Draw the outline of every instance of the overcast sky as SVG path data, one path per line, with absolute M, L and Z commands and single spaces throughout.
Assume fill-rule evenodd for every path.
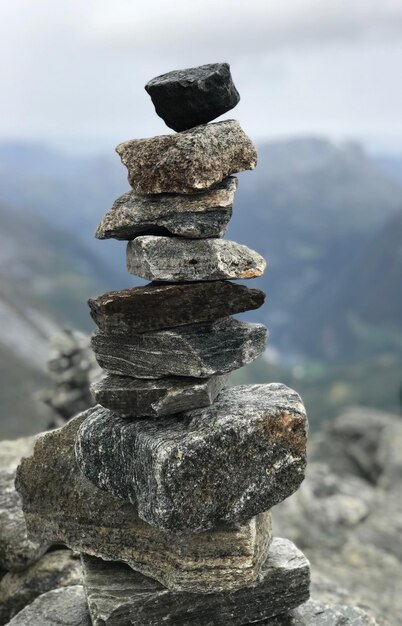
M 2 0 L 0 7 L 0 138 L 46 141 L 72 151 L 110 149 L 121 140 L 170 132 L 156 115 L 143 86 L 151 77 L 173 69 L 217 61 L 229 61 L 242 101 L 232 114 L 255 139 L 305 134 L 327 135 L 337 139 L 362 139 L 370 149 L 402 151 L 402 0 L 144 0 Z

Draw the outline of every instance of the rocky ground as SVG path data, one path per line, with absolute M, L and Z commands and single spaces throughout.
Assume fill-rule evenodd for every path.
M 377 622 L 381 626 L 393 626 L 399 623 L 402 607 L 401 585 L 402 581 L 402 551 L 400 541 L 402 529 L 402 505 L 400 479 L 402 475 L 402 419 L 395 415 L 361 407 L 348 409 L 311 440 L 307 476 L 299 491 L 273 510 L 275 535 L 290 537 L 312 562 L 312 600 L 296 610 L 287 623 L 278 621 L 278 626 L 330 625 L 351 624 L 358 626 Z M 78 555 L 62 547 L 37 545 L 28 540 L 19 497 L 14 487 L 15 471 L 21 457 L 31 455 L 34 437 L 0 443 L 0 480 L 2 487 L 0 506 L 0 624 L 39 624 L 37 615 L 43 615 L 43 625 L 54 624 L 52 614 L 57 614 L 61 624 L 89 624 L 81 583 L 82 570 Z

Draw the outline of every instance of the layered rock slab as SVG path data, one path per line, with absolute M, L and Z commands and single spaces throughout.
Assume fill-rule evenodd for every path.
M 132 333 L 128 336 L 98 331 L 92 336 L 92 346 L 99 365 L 109 373 L 137 378 L 154 379 L 173 376 L 208 378 L 217 374 L 226 374 L 256 359 L 265 350 L 267 329 L 264 325 L 241 322 L 230 317 L 211 323 L 186 326 L 171 329 L 139 334 Z
M 84 584 L 88 600 L 89 608 L 94 626 L 159 626 L 163 623 L 167 626 L 209 626 L 214 623 L 223 626 L 237 626 L 261 621 L 287 611 L 306 601 L 309 596 L 309 563 L 302 553 L 288 540 L 276 538 L 272 543 L 266 560 L 256 581 L 250 585 L 231 593 L 212 592 L 207 595 L 169 592 L 155 581 L 145 577 L 118 563 L 106 563 L 98 559 L 83 556 Z
M 263 291 L 227 281 L 212 281 L 175 284 L 154 284 L 126 289 L 121 291 L 109 292 L 88 301 L 92 318 L 100 329 L 106 332 L 125 333 L 151 331 L 204 322 L 208 322 L 238 313 L 259 308 L 264 303 L 265 295 Z
M 167 126 L 177 131 L 182 131 L 201 124 L 206 124 L 235 107 L 240 100 L 240 96 L 234 84 L 228 63 L 217 63 L 181 70 L 172 71 L 154 78 L 147 83 L 145 87 L 153 102 L 156 112 L 165 122 Z
M 140 195 L 133 192 L 126 193 L 117 199 L 111 208 L 102 219 L 96 231 L 96 238 L 101 239 L 114 238 L 120 240 L 130 240 L 140 235 L 155 234 L 170 234 L 190 238 L 207 238 L 222 237 L 225 233 L 232 214 L 232 206 L 237 184 L 236 178 L 230 176 L 209 191 L 186 195 L 176 194 Z
M 306 461 L 306 413 L 298 394 L 281 384 L 237 386 L 222 391 L 215 403 L 209 407 L 155 420 L 145 419 L 129 421 L 118 417 L 102 407 L 94 408 L 80 426 L 76 442 L 76 458 L 83 474 L 99 487 L 124 500 L 136 503 L 140 517 L 153 526 L 173 532 L 202 532 L 222 523 L 242 522 L 282 501 L 295 491 L 303 480 Z
M 192 129 L 180 133 L 127 141 L 117 146 L 116 150 L 128 171 L 128 180 L 135 193 L 144 194 L 176 193 L 181 194 L 208 189 L 230 175 L 241 171 L 254 169 L 257 162 L 256 148 L 235 119 L 221 122 L 198 126 Z
M 38 440 L 33 456 L 24 460 L 18 471 L 17 485 L 23 497 L 25 514 L 29 531 L 33 538 L 55 544 L 64 543 L 74 550 L 96 556 L 105 560 L 122 561 L 146 576 L 150 576 L 172 590 L 205 593 L 214 589 L 225 590 L 235 589 L 255 580 L 266 556 L 267 550 L 272 538 L 271 515 L 266 512 L 242 524 L 222 525 L 210 532 L 189 536 L 157 531 L 139 518 L 136 507 L 97 488 L 81 474 L 75 460 L 74 443 L 79 425 L 92 413 L 88 410 L 58 430 L 42 434 Z
M 176 377 L 149 380 L 132 378 L 127 376 L 107 375 L 102 379 L 91 386 L 92 393 L 97 403 L 123 417 L 156 417 L 183 412 L 192 409 L 210 405 L 225 385 L 228 379 L 228 375 L 219 376 L 203 379 Z
M 224 280 L 229 279 L 249 279 L 259 277 L 265 272 L 266 262 L 264 258 L 256 252 L 245 246 L 229 240 L 215 239 L 187 240 L 174 237 L 165 237 L 149 235 L 139 237 L 128 243 L 126 255 L 127 267 L 128 272 L 147 280 L 175 282 Z
M 40 596 L 31 604 L 26 607 L 21 611 L 9 622 L 9 626 L 92 626 L 91 618 L 89 613 L 84 590 L 81 584 L 69 587 L 56 589 L 48 592 Z

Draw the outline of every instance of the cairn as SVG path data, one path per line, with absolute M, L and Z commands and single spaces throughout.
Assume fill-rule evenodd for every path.
M 40 436 L 33 455 L 19 465 L 17 481 L 30 536 L 45 544 L 63 543 L 82 553 L 85 589 L 93 625 L 239 626 L 252 623 L 290 623 L 286 615 L 309 598 L 309 563 L 289 540 L 272 537 L 270 509 L 296 491 L 305 476 L 307 416 L 298 394 L 279 383 L 226 388 L 229 373 L 255 360 L 265 349 L 266 327 L 237 320 L 232 315 L 262 306 L 264 293 L 230 281 L 261 276 L 267 263 L 256 251 L 222 238 L 230 220 L 237 181 L 233 174 L 256 167 L 257 151 L 236 120 L 209 123 L 235 106 L 240 99 L 226 63 L 173 72 L 153 79 L 146 86 L 158 114 L 178 133 L 121 143 L 116 149 L 127 169 L 132 190 L 118 199 L 102 220 L 95 236 L 127 240 L 127 271 L 151 282 L 147 285 L 105 294 L 89 301 L 92 316 L 98 327 L 91 341 L 97 361 L 108 374 L 92 386 L 97 404 L 57 430 Z

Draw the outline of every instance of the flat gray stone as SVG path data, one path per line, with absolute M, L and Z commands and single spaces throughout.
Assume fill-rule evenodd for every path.
M 9 626 L 92 626 L 90 615 L 89 613 L 84 590 L 81 585 L 73 586 L 52 590 L 40 596 L 31 604 L 26 607 L 21 611 L 9 622 Z
M 257 162 L 257 155 L 254 145 L 235 119 L 204 125 L 180 133 L 127 141 L 117 146 L 116 150 L 128 171 L 128 180 L 135 193 L 144 194 L 175 193 L 183 194 L 208 189 L 230 175 L 241 171 L 254 169 Z
M 109 292 L 88 301 L 92 318 L 101 330 L 108 332 L 129 333 L 151 331 L 204 322 L 208 322 L 238 313 L 259 308 L 264 303 L 265 295 L 262 291 L 227 281 L 214 281 L 210 282 L 196 282 L 176 284 L 149 284 L 144 286 L 131 288 L 120 291 Z
M 290 612 L 286 615 L 276 617 L 267 621 L 259 622 L 260 626 L 376 626 L 377 622 L 365 612 L 356 607 L 352 607 L 338 604 L 333 605 L 320 602 L 310 598 L 310 600 Z
M 114 238 L 120 240 L 130 240 L 140 235 L 163 235 L 170 234 L 190 238 L 207 238 L 222 237 L 225 233 L 232 214 L 232 206 L 237 184 L 236 178 L 228 177 L 211 190 L 188 195 L 177 194 L 139 195 L 132 191 L 124 194 L 116 200 L 113 206 L 103 218 L 96 231 L 96 238 L 101 239 Z
M 225 385 L 228 379 L 228 375 L 219 376 L 203 379 L 176 377 L 169 377 L 155 380 L 137 379 L 126 376 L 108 375 L 92 385 L 91 390 L 97 403 L 123 417 L 156 417 L 183 412 L 192 409 L 210 405 Z
M 40 435 L 33 456 L 24 460 L 18 471 L 18 486 L 24 501 L 24 509 L 30 534 L 39 541 L 67 545 L 72 549 L 108 560 L 125 562 L 134 569 L 157 580 L 171 590 L 205 593 L 215 590 L 229 590 L 244 586 L 256 579 L 266 555 L 272 536 L 270 512 L 265 512 L 241 524 L 221 525 L 210 532 L 191 535 L 179 535 L 156 530 L 141 520 L 134 506 L 97 488 L 81 474 L 75 460 L 74 443 L 79 426 L 90 413 L 89 411 L 73 419 L 60 429 Z
M 16 573 L 7 573 L 0 582 L 0 624 L 4 625 L 21 610 L 42 594 L 53 589 L 82 584 L 82 570 L 80 560 L 69 551 L 64 549 L 47 553 L 35 563 L 22 572 Z
M 220 280 L 225 279 L 249 279 L 259 277 L 265 272 L 266 262 L 263 257 L 256 252 L 245 246 L 229 240 L 217 239 L 187 240 L 174 237 L 162 237 L 150 235 L 139 237 L 127 244 L 127 269 L 129 273 L 136 275 L 147 280 L 176 282 Z
M 99 365 L 109 373 L 137 378 L 161 378 L 171 376 L 179 376 L 201 378 L 208 378 L 217 374 L 226 374 L 255 360 L 265 349 L 267 328 L 261 324 L 242 322 L 229 317 L 207 324 L 199 324 L 146 333 L 129 335 L 109 334 L 98 331 L 92 336 L 92 346 Z
M 84 581 L 93 626 L 178 626 L 237 626 L 261 621 L 294 608 L 309 598 L 309 563 L 302 553 L 287 539 L 274 538 L 266 560 L 258 578 L 255 582 L 232 593 L 225 592 L 204 594 L 194 594 L 170 592 L 155 581 L 147 578 L 119 563 L 106 563 L 98 559 L 83 556 Z
M 124 500 L 137 504 L 139 516 L 154 527 L 174 532 L 199 532 L 213 528 L 219 523 L 242 522 L 280 502 L 296 491 L 303 479 L 306 462 L 306 434 L 307 420 L 305 410 L 298 394 L 283 385 L 274 383 L 265 385 L 238 386 L 222 391 L 215 403 L 209 407 L 155 420 L 149 419 L 125 420 L 100 407 L 92 409 L 79 429 L 76 441 L 76 458 L 81 471 L 97 486 Z
M 233 82 L 229 63 L 215 63 L 187 69 L 173 71 L 154 78 L 148 82 L 145 88 L 149 94 L 155 107 L 156 112 L 165 122 L 168 126 L 176 131 L 182 131 L 198 125 L 208 123 L 236 106 L 240 99 L 239 94 Z
M 39 542 L 32 541 L 28 538 L 25 520 L 22 509 L 21 499 L 14 485 L 17 466 L 23 456 L 31 454 L 34 446 L 35 437 L 28 437 L 15 440 L 5 440 L 0 442 L 0 570 L 17 571 L 23 570 L 29 565 L 37 560 L 46 550 L 47 546 Z

